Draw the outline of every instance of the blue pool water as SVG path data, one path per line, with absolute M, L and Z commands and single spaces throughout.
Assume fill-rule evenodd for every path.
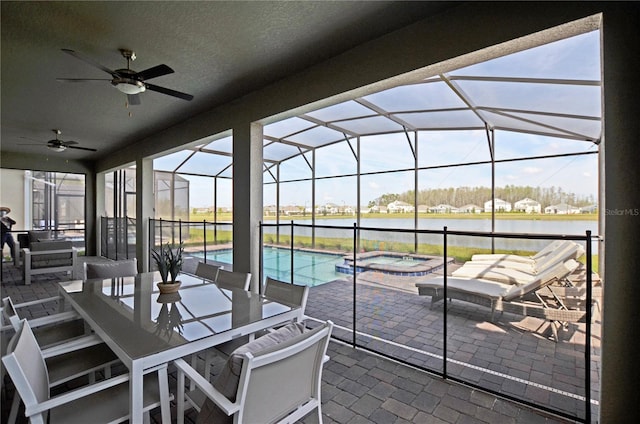
M 311 252 L 299 250 L 294 250 L 294 284 L 313 286 L 323 284 L 340 278 L 344 278 L 344 274 L 336 273 L 335 265 L 343 262 L 343 256 L 325 253 Z M 291 257 L 289 249 L 285 249 L 266 247 L 263 252 L 264 277 L 268 276 L 282 281 L 291 282 Z M 210 260 L 232 264 L 232 250 L 228 249 L 211 252 L 207 252 L 207 260 Z

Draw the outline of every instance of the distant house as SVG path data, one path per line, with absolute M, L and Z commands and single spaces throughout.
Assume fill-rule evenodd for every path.
M 591 205 L 583 207 L 580 208 L 580 213 L 593 213 L 597 212 L 597 204 L 593 204 L 595 205 Z
M 514 210 L 516 211 L 530 213 L 541 213 L 542 208 L 540 203 L 532 199 L 528 198 L 523 199 L 518 201 L 514 203 Z
M 459 211 L 458 208 L 448 204 L 440 204 L 430 208 L 430 212 L 437 213 L 456 213 Z
M 286 215 L 296 215 L 300 214 L 300 208 L 296 206 L 290 205 L 286 205 L 288 206 L 284 206 L 281 208 L 281 212 Z
M 509 212 L 513 209 L 511 203 L 498 198 L 494 198 L 495 204 L 495 211 L 498 212 Z M 490 200 L 484 203 L 484 211 L 487 212 L 492 212 L 493 210 L 493 202 Z
M 544 209 L 545 213 L 550 214 L 577 214 L 581 213 L 580 208 L 564 203 L 558 204 L 549 206 Z
M 480 213 L 484 210 L 481 207 L 474 204 L 468 204 L 458 208 L 460 213 Z
M 414 206 L 402 201 L 397 200 L 387 205 L 388 214 L 389 213 L 405 213 L 414 212 L 415 209 Z
M 427 213 L 429 211 L 429 207 L 426 205 L 418 205 L 417 210 L 418 213 Z
M 338 205 L 331 203 L 326 203 L 326 204 L 322 206 L 318 206 L 316 209 L 316 213 L 325 215 L 332 214 L 330 215 L 337 214 L 339 211 Z
M 275 205 L 268 205 L 263 208 L 263 212 L 265 216 L 275 216 L 277 211 L 277 209 Z
M 199 208 L 194 208 L 193 211 L 196 214 L 205 214 L 210 213 L 212 212 L 212 208 L 208 207 L 197 207 Z

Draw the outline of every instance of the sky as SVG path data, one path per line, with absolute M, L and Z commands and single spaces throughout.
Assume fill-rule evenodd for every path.
M 449 72 L 449 76 L 475 76 L 601 80 L 599 30 Z M 546 118 L 545 125 L 562 127 L 570 120 L 565 114 L 601 117 L 601 86 L 566 86 L 559 84 L 509 84 L 486 81 L 457 80 L 456 84 L 481 105 L 496 106 L 510 110 L 536 110 L 557 112 L 559 116 Z M 491 186 L 491 171 L 488 165 L 457 167 L 438 166 L 490 160 L 485 131 L 460 130 L 456 131 L 423 131 L 418 134 L 418 167 L 440 167 L 419 171 L 417 189 L 437 188 Z M 517 185 L 540 187 L 560 187 L 566 192 L 597 198 L 598 186 L 598 154 L 538 160 L 510 161 L 496 164 L 496 186 Z M 390 135 L 363 136 L 361 142 L 361 201 L 363 206 L 385 193 L 401 193 L 414 188 L 414 172 L 406 172 L 366 175 L 371 172 L 413 168 L 414 161 L 404 132 Z M 495 141 L 496 160 L 503 160 L 533 156 L 597 151 L 597 147 L 591 142 L 506 131 L 497 129 Z M 459 98 L 453 96 L 443 82 L 385 91 L 366 96 L 366 100 L 381 105 L 387 110 L 410 110 L 449 107 L 458 107 Z M 346 142 L 316 149 L 316 178 L 357 173 L 356 160 Z M 356 177 L 317 179 L 316 186 L 316 204 L 332 203 L 356 206 Z M 280 205 L 311 206 L 311 182 L 291 182 L 281 185 Z M 210 178 L 185 176 L 190 182 L 190 207 L 209 207 L 213 205 L 213 184 Z M 199 153 L 185 168 L 194 173 L 217 173 L 223 171 L 231 159 Z M 281 181 L 312 177 L 308 164 L 301 156 L 282 163 L 280 171 Z M 291 118 L 264 128 L 265 134 L 288 134 L 310 124 L 298 118 Z M 361 106 L 353 101 L 307 114 L 322 117 L 337 113 L 358 115 Z M 232 202 L 231 180 L 218 179 L 217 207 L 230 207 Z M 154 161 L 155 169 L 172 170 L 187 157 L 188 152 L 180 152 Z M 578 133 L 598 136 L 601 129 L 599 121 L 573 120 L 572 125 Z M 420 115 L 404 114 L 405 119 L 431 119 L 435 115 L 440 122 L 466 119 L 460 114 Z M 275 204 L 275 184 L 265 184 L 264 189 L 264 205 Z M 225 137 L 210 144 L 218 150 L 231 151 L 231 137 Z M 496 113 L 486 112 L 498 125 L 510 125 L 516 122 Z M 538 115 L 512 112 L 525 120 L 540 120 Z M 516 123 L 527 128 L 524 120 Z M 265 181 L 273 180 L 265 173 Z M 227 169 L 222 175 L 231 175 Z

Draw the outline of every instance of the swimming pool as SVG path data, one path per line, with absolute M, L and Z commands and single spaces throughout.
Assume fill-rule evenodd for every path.
M 343 278 L 344 274 L 336 272 L 336 265 L 343 262 L 343 255 L 299 250 L 294 250 L 294 283 L 301 285 L 315 286 Z M 287 282 L 291 282 L 291 257 L 289 249 L 266 247 L 263 250 L 263 263 L 264 275 Z M 207 260 L 232 264 L 232 249 L 226 249 L 207 252 Z

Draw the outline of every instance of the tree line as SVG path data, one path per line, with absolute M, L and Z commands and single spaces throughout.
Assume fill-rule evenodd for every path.
M 507 185 L 503 187 L 495 187 L 495 197 L 499 198 L 512 204 L 528 197 L 538 202 L 544 207 L 564 203 L 574 206 L 581 207 L 597 204 L 593 195 L 578 195 L 565 191 L 560 187 L 538 187 Z M 441 204 L 446 204 L 457 207 L 473 204 L 482 207 L 486 201 L 491 200 L 491 187 L 456 187 L 418 190 L 418 205 L 434 206 Z M 385 206 L 394 201 L 399 200 L 410 204 L 414 204 L 414 190 L 410 190 L 398 194 L 390 193 L 384 194 L 369 203 L 369 208 L 375 205 Z

